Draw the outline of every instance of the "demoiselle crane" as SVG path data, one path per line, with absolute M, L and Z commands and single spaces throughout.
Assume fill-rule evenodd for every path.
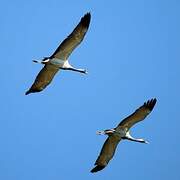
M 90 13 L 86 13 L 81 19 L 79 23 L 68 37 L 64 40 L 50 57 L 44 57 L 42 61 L 38 61 L 34 60 L 34 62 L 44 64 L 44 66 L 39 73 L 30 89 L 25 93 L 27 95 L 31 93 L 39 92 L 46 88 L 51 82 L 55 75 L 59 70 L 59 69 L 76 71 L 82 73 L 87 74 L 86 70 L 82 69 L 78 69 L 69 64 L 68 59 L 68 58 L 72 52 L 82 41 L 89 27 L 91 17 Z
M 121 140 L 128 139 L 126 140 L 134 141 L 142 143 L 149 143 L 143 139 L 139 139 L 133 138 L 130 134 L 130 129 L 132 126 L 140 121 L 144 120 L 149 113 L 151 112 L 154 107 L 156 103 L 156 98 L 149 100 L 146 102 L 140 107 L 132 114 L 120 122 L 116 128 L 109 129 L 102 131 L 98 131 L 97 134 L 103 134 L 108 135 L 108 137 L 105 142 L 97 159 L 95 163 L 95 167 L 90 171 L 93 173 L 94 173 L 103 169 L 107 166 L 109 162 L 113 157 L 118 144 Z

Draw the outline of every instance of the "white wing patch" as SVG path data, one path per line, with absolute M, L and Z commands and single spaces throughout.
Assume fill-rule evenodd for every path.
M 65 61 L 61 59 L 56 58 L 52 58 L 50 61 L 50 63 L 60 68 L 60 67 L 65 68 L 71 68 L 72 67 L 67 60 Z

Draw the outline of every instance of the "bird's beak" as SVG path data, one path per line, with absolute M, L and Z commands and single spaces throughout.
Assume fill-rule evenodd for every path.
M 32 60 L 33 62 L 38 63 L 38 61 L 36 60 Z
M 104 135 L 105 134 L 104 131 L 97 131 L 96 134 L 99 135 Z

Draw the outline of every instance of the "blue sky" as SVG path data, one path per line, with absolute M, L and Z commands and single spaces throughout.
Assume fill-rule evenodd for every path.
M 0 44 L 1 52 L 1 69 L 0 73 L 1 85 L 0 101 L 1 105 L 0 136 L 0 179 L 7 180 L 60 180 L 83 179 L 90 180 L 129 179 L 150 180 L 155 179 L 172 180 L 179 180 L 180 176 L 179 168 L 180 164 L 180 147 L 179 140 L 180 136 L 179 129 L 180 124 L 178 107 L 180 107 L 179 94 L 180 90 L 179 81 L 179 71 L 180 25 L 179 21 L 180 15 L 180 2 L 176 0 L 153 0 L 149 1 L 143 0 L 136 1 L 132 0 L 126 1 L 99 1 L 93 0 L 89 2 L 80 0 L 73 1 L 67 0 L 63 2 L 58 0 L 44 1 L 26 1 L 18 0 L 16 1 L 2 1 L 0 6 L 1 38 Z M 85 13 L 90 11 L 92 16 L 90 27 L 83 42 L 71 55 L 69 61 L 76 67 L 86 68 L 89 72 L 87 76 L 73 72 L 59 72 L 51 84 L 43 92 L 26 96 L 23 94 L 29 88 L 42 65 L 32 63 L 32 59 L 40 59 L 46 56 L 50 56 L 60 43 L 73 29 Z M 158 101 L 153 111 L 144 122 L 137 124 L 131 131 L 133 136 L 144 138 L 151 143 L 148 145 L 125 141 L 119 144 L 114 158 L 104 170 L 93 175 L 89 172 L 92 168 L 106 137 L 96 135 L 95 131 L 114 127 L 124 118 L 149 99 L 155 97 Z

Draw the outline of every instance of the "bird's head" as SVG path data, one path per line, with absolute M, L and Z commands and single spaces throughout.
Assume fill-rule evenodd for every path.
M 115 129 L 106 129 L 108 130 L 101 131 L 97 131 L 96 134 L 101 135 L 110 135 L 114 133 L 115 131 Z
M 49 61 L 49 57 L 44 57 L 41 61 L 35 60 L 33 60 L 33 62 L 38 63 L 45 64 Z
M 96 131 L 96 134 L 99 135 L 105 135 L 104 131 L 103 130 L 101 131 Z

